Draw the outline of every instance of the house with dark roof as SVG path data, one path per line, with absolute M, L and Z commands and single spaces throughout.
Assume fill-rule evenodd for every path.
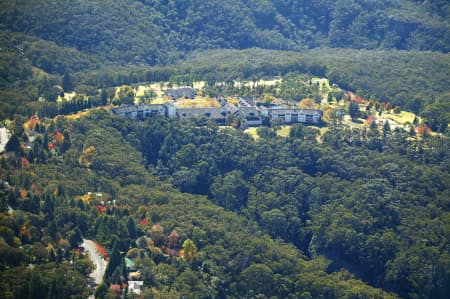
M 185 98 L 195 99 L 196 93 L 195 89 L 188 87 L 184 87 L 182 88 L 176 88 L 178 89 L 171 88 L 167 89 L 164 91 L 165 95 L 170 97 L 174 99 Z
M 225 125 L 226 121 L 226 117 L 231 113 L 225 108 L 221 107 L 219 108 L 177 108 L 177 114 L 178 118 L 183 119 L 202 118 L 211 119 L 215 120 L 217 124 L 221 125 Z
M 251 107 L 255 107 L 256 105 L 255 101 L 255 97 L 249 96 L 241 96 L 243 97 L 238 97 L 238 102 L 240 107 L 242 106 Z
M 261 112 L 257 107 L 247 106 L 242 106 L 244 107 L 239 107 L 232 115 L 239 116 L 244 120 L 245 126 L 244 124 L 245 127 L 252 126 L 258 126 L 262 125 L 262 116 Z

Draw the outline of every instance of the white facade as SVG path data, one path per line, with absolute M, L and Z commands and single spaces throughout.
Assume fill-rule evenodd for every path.
M 0 153 L 3 153 L 5 151 L 5 147 L 8 142 L 10 138 L 10 134 L 8 130 L 7 129 L 3 127 L 4 128 L 0 128 Z
M 139 295 L 141 292 L 141 290 L 143 285 L 143 281 L 128 281 L 128 290 L 129 292 L 133 292 Z
M 120 115 L 135 119 L 142 119 L 159 115 L 171 118 L 175 118 L 207 117 L 215 120 L 219 123 L 225 123 L 225 119 L 228 114 L 232 113 L 228 107 L 224 106 L 220 108 L 177 108 L 171 105 L 130 105 L 111 109 L 112 114 Z M 258 126 L 262 125 L 262 117 L 267 117 L 273 120 L 279 120 L 282 124 L 301 123 L 311 123 L 316 124 L 320 123 L 323 112 L 317 109 L 303 109 L 283 107 L 266 108 L 248 107 L 241 107 L 232 114 L 239 115 L 243 117 L 247 126 Z
M 169 105 L 168 107 L 167 105 L 167 116 L 170 118 L 175 118 L 176 116 L 176 108 L 173 106 Z
M 319 123 L 322 116 L 322 111 L 314 109 L 302 109 L 276 108 L 272 109 L 269 109 L 269 117 L 275 120 L 278 119 L 282 121 L 282 123 L 288 124 L 291 123 Z

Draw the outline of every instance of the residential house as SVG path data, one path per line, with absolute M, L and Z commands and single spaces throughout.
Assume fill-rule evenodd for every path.
M 143 281 L 128 281 L 128 292 L 133 292 L 139 295 L 140 295 L 142 289 L 143 283 Z

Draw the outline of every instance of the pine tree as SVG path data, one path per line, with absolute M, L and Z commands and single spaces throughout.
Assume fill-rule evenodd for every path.
M 109 262 L 105 271 L 104 277 L 104 281 L 109 281 L 116 268 L 121 264 L 121 257 L 117 244 L 117 242 L 114 242 L 114 244 L 113 248 Z
M 46 298 L 46 289 L 43 283 L 42 278 L 40 273 L 36 271 L 33 271 L 29 282 L 28 293 L 28 298 L 31 299 L 42 299 Z
M 359 106 L 357 102 L 351 101 L 349 107 L 349 113 L 353 121 L 359 117 L 360 113 Z
M 18 153 L 21 152 L 21 149 L 19 137 L 15 134 L 11 136 L 11 137 L 7 143 L 4 150 Z
M 107 89 L 103 89 L 102 88 L 100 97 L 101 99 L 101 103 L 102 105 L 106 105 L 108 101 L 108 94 L 106 90 Z
M 63 133 L 64 137 L 64 140 L 61 146 L 61 152 L 63 153 L 69 149 L 71 145 L 71 141 L 69 132 L 68 131 L 64 131 Z
M 69 92 L 73 91 L 73 85 L 71 75 L 69 73 L 65 73 L 62 80 L 62 85 L 63 89 L 65 92 Z
M 130 238 L 133 239 L 136 237 L 136 226 L 134 220 L 133 221 L 132 217 L 129 217 L 127 223 L 127 227 L 129 235 Z

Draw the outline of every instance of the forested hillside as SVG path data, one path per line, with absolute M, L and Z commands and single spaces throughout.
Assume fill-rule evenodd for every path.
M 293 71 L 308 72 L 317 76 L 325 76 L 345 89 L 357 92 L 365 97 L 393 103 L 416 113 L 423 112 L 426 106 L 434 105 L 428 114 L 443 111 L 442 103 L 448 101 L 449 55 L 449 4 L 445 1 L 417 1 L 407 0 L 375 1 L 351 0 L 329 1 L 143 1 L 37 1 L 3 1 L 0 5 L 0 61 L 1 117 L 11 117 L 15 112 L 44 111 L 46 115 L 54 115 L 55 107 L 52 103 L 60 91 L 62 76 L 67 73 L 72 74 L 75 87 L 82 85 L 83 92 L 92 93 L 94 88 L 148 81 L 168 81 L 173 73 L 193 73 L 198 80 L 224 80 L 278 75 Z M 302 52 L 267 52 L 253 49 L 240 52 L 225 49 L 245 49 L 254 47 L 281 50 L 302 50 Z M 40 97 L 50 100 L 45 103 L 35 103 Z M 205 50 L 218 48 L 222 50 L 200 52 Z M 421 52 L 417 50 L 430 50 L 435 52 Z M 361 51 L 342 48 L 365 49 Z M 188 55 L 188 64 L 183 60 Z
M 241 49 L 255 47 L 270 49 L 297 50 L 321 47 L 354 48 L 374 49 L 378 48 L 430 50 L 448 52 L 450 42 L 449 19 L 449 5 L 447 1 L 419 1 L 405 0 L 375 1 L 370 0 L 308 1 L 248 0 L 230 1 L 176 1 L 132 0 L 106 1 L 40 1 L 28 0 L 24 1 L 3 1 L 0 6 L 0 21 L 4 28 L 14 32 L 20 32 L 56 43 L 61 46 L 75 48 L 82 52 L 96 55 L 108 61 L 136 64 L 159 64 L 172 62 L 184 53 L 197 49 L 226 48 L 236 48 Z
M 85 298 L 93 294 L 98 298 L 447 298 L 450 293 L 450 3 L 446 0 L 187 0 L 60 0 L 56 1 L 8 0 L 0 2 L 0 298 Z M 118 116 L 110 112 L 141 107 L 188 108 L 204 103 L 228 108 L 221 116 L 223 126 L 202 109 L 199 118 L 166 117 L 170 113 L 150 113 L 136 119 Z M 313 109 L 323 120 L 306 125 L 285 123 L 268 113 L 279 108 L 295 111 Z M 96 286 L 89 277 L 95 266 L 81 245 L 87 239 L 107 263 L 101 283 Z M 197 97 L 176 99 L 165 91 L 180 87 L 191 90 Z M 260 120 L 259 126 L 246 129 L 247 118 Z M 132 291 L 133 280 L 142 284 L 140 296 Z
M 156 118 L 141 122 L 110 116 L 101 109 L 76 116 L 44 121 L 28 120 L 18 140 L 19 146 L 11 147 L 14 157 L 2 159 L 1 178 L 1 293 L 3 298 L 21 298 L 40 289 L 41 298 L 86 297 L 84 277 L 92 269 L 88 261 L 76 251 L 82 236 L 100 241 L 112 257 L 104 280 L 107 285 L 124 282 L 124 256 L 135 261 L 144 281 L 146 296 L 208 298 L 253 296 L 287 298 L 387 298 L 396 294 L 405 298 L 445 298 L 449 291 L 448 222 L 449 174 L 448 140 L 433 136 L 407 141 L 401 132 L 356 132 L 335 125 L 323 138 L 323 144 L 316 141 L 317 130 L 297 125 L 288 138 L 276 137 L 271 128 L 260 128 L 261 139 L 257 141 L 240 131 L 219 128 L 202 120 L 180 121 Z M 192 252 L 187 256 L 185 242 L 191 242 Z M 28 149 L 19 145 L 31 144 Z

